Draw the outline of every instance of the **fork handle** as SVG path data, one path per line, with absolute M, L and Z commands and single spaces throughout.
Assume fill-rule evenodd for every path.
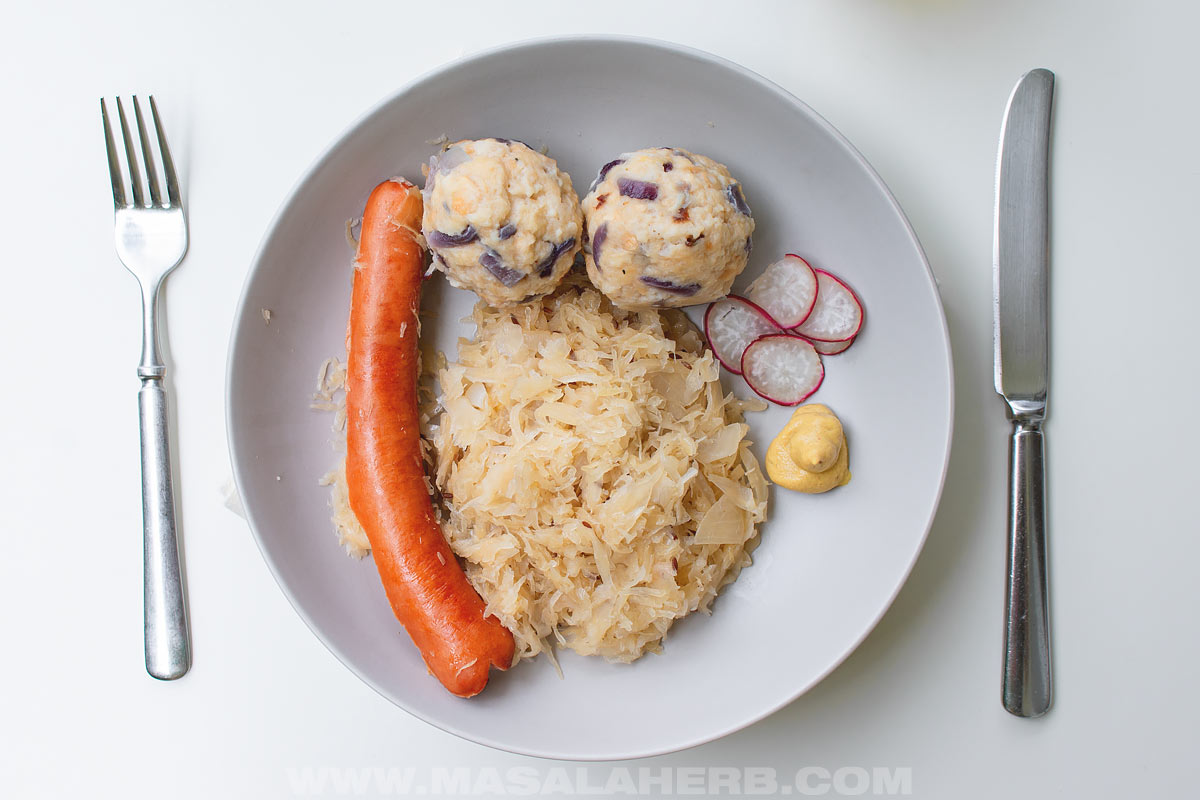
M 1051 661 L 1047 588 L 1044 442 L 1040 421 L 1014 420 L 1010 451 L 1010 500 L 1008 534 L 1008 575 L 1006 601 L 1005 658 L 1002 688 L 1002 698 L 1005 709 L 1016 716 L 1039 717 L 1049 709 L 1052 697 Z
M 162 680 L 173 680 L 183 676 L 191 665 L 190 641 L 184 598 L 176 532 L 174 497 L 169 441 L 168 402 L 161 375 L 142 375 L 142 386 L 138 393 L 140 425 L 144 538 L 144 625 L 146 670 L 152 677 Z

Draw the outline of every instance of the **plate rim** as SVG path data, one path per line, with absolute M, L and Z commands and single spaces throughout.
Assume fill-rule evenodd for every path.
M 690 46 L 656 38 L 614 34 L 574 34 L 526 38 L 484 49 L 428 69 L 367 108 L 340 131 L 300 172 L 268 223 L 244 277 L 227 347 L 224 400 L 226 440 L 235 488 L 256 545 L 279 589 L 309 630 L 342 665 L 384 699 L 419 720 L 465 740 L 510 753 L 546 759 L 597 762 L 648 758 L 691 749 L 743 730 L 791 704 L 829 676 L 867 639 L 890 609 L 907 582 L 927 543 L 943 495 L 952 448 L 955 413 L 955 378 L 952 343 L 938 283 L 914 228 L 893 193 L 863 154 L 842 133 L 804 101 L 770 79 L 727 58 Z M 282 220 L 297 200 L 301 190 L 330 159 L 345 140 L 384 109 L 419 86 L 466 65 L 515 51 L 568 43 L 635 45 L 701 61 L 736 72 L 807 115 L 858 164 L 885 198 L 904 229 L 924 269 L 924 275 L 938 314 L 945 357 L 943 366 L 947 379 L 947 414 L 942 441 L 944 455 L 940 475 L 923 530 L 911 556 L 880 609 L 861 633 L 822 671 L 791 694 L 732 725 L 663 747 L 637 752 L 616 751 L 588 756 L 547 749 L 527 749 L 469 732 L 418 713 L 363 674 L 317 627 L 284 580 L 259 531 L 251 505 L 244 502 L 242 473 L 233 426 L 233 383 L 239 335 L 247 310 L 251 285 L 267 248 L 272 245 Z

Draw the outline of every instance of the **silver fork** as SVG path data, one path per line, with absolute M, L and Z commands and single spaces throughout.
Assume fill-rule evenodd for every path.
M 176 532 L 174 496 L 169 441 L 167 395 L 163 383 L 165 371 L 158 345 L 157 308 L 162 281 L 182 260 L 188 248 L 187 227 L 176 174 L 154 98 L 149 98 L 168 199 L 163 203 L 152 146 L 136 95 L 132 104 L 147 178 L 144 186 L 139 170 L 138 155 L 120 97 L 116 102 L 128 167 L 132 203 L 127 200 L 121 166 L 104 99 L 100 100 L 115 209 L 115 241 L 118 258 L 140 283 L 143 313 L 143 342 L 141 360 L 137 373 L 140 380 L 139 400 L 144 538 L 144 625 L 146 669 L 151 676 L 163 680 L 174 680 L 186 674 L 191 664 L 191 651 Z M 149 190 L 150 202 L 146 203 L 145 190 Z

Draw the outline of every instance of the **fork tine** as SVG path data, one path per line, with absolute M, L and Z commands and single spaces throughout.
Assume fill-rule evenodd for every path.
M 105 142 L 113 194 L 114 204 L 118 209 L 127 205 L 121 169 L 104 99 L 101 98 L 102 119 L 105 136 Z
M 153 94 L 149 99 L 152 114 L 163 164 L 164 177 L 171 206 L 181 206 L 180 192 L 173 162 Z
M 155 168 L 153 154 L 138 100 L 135 94 L 132 99 L 143 159 L 146 171 L 147 181 L 152 203 L 157 206 L 162 204 L 158 181 L 157 172 Z
M 129 127 L 120 97 L 116 97 L 116 101 L 131 180 L 131 188 L 135 205 L 141 207 L 145 205 L 140 174 L 137 163 L 138 159 L 131 135 Z

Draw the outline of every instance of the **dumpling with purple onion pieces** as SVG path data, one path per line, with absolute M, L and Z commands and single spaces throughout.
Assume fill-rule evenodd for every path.
M 424 190 L 423 233 L 432 255 L 434 266 L 444 272 L 452 285 L 476 292 L 487 304 L 498 307 L 510 306 L 551 292 L 572 266 L 574 257 L 581 247 L 582 218 L 579 200 L 569 177 L 554 160 L 518 141 L 499 138 L 458 141 L 430 159 Z
M 755 224 L 741 186 L 725 166 L 709 158 L 679 148 L 661 147 L 626 153 L 604 165 L 583 201 L 586 266 L 590 280 L 617 306 L 631 309 L 673 307 L 707 303 L 726 295 L 748 262 Z

